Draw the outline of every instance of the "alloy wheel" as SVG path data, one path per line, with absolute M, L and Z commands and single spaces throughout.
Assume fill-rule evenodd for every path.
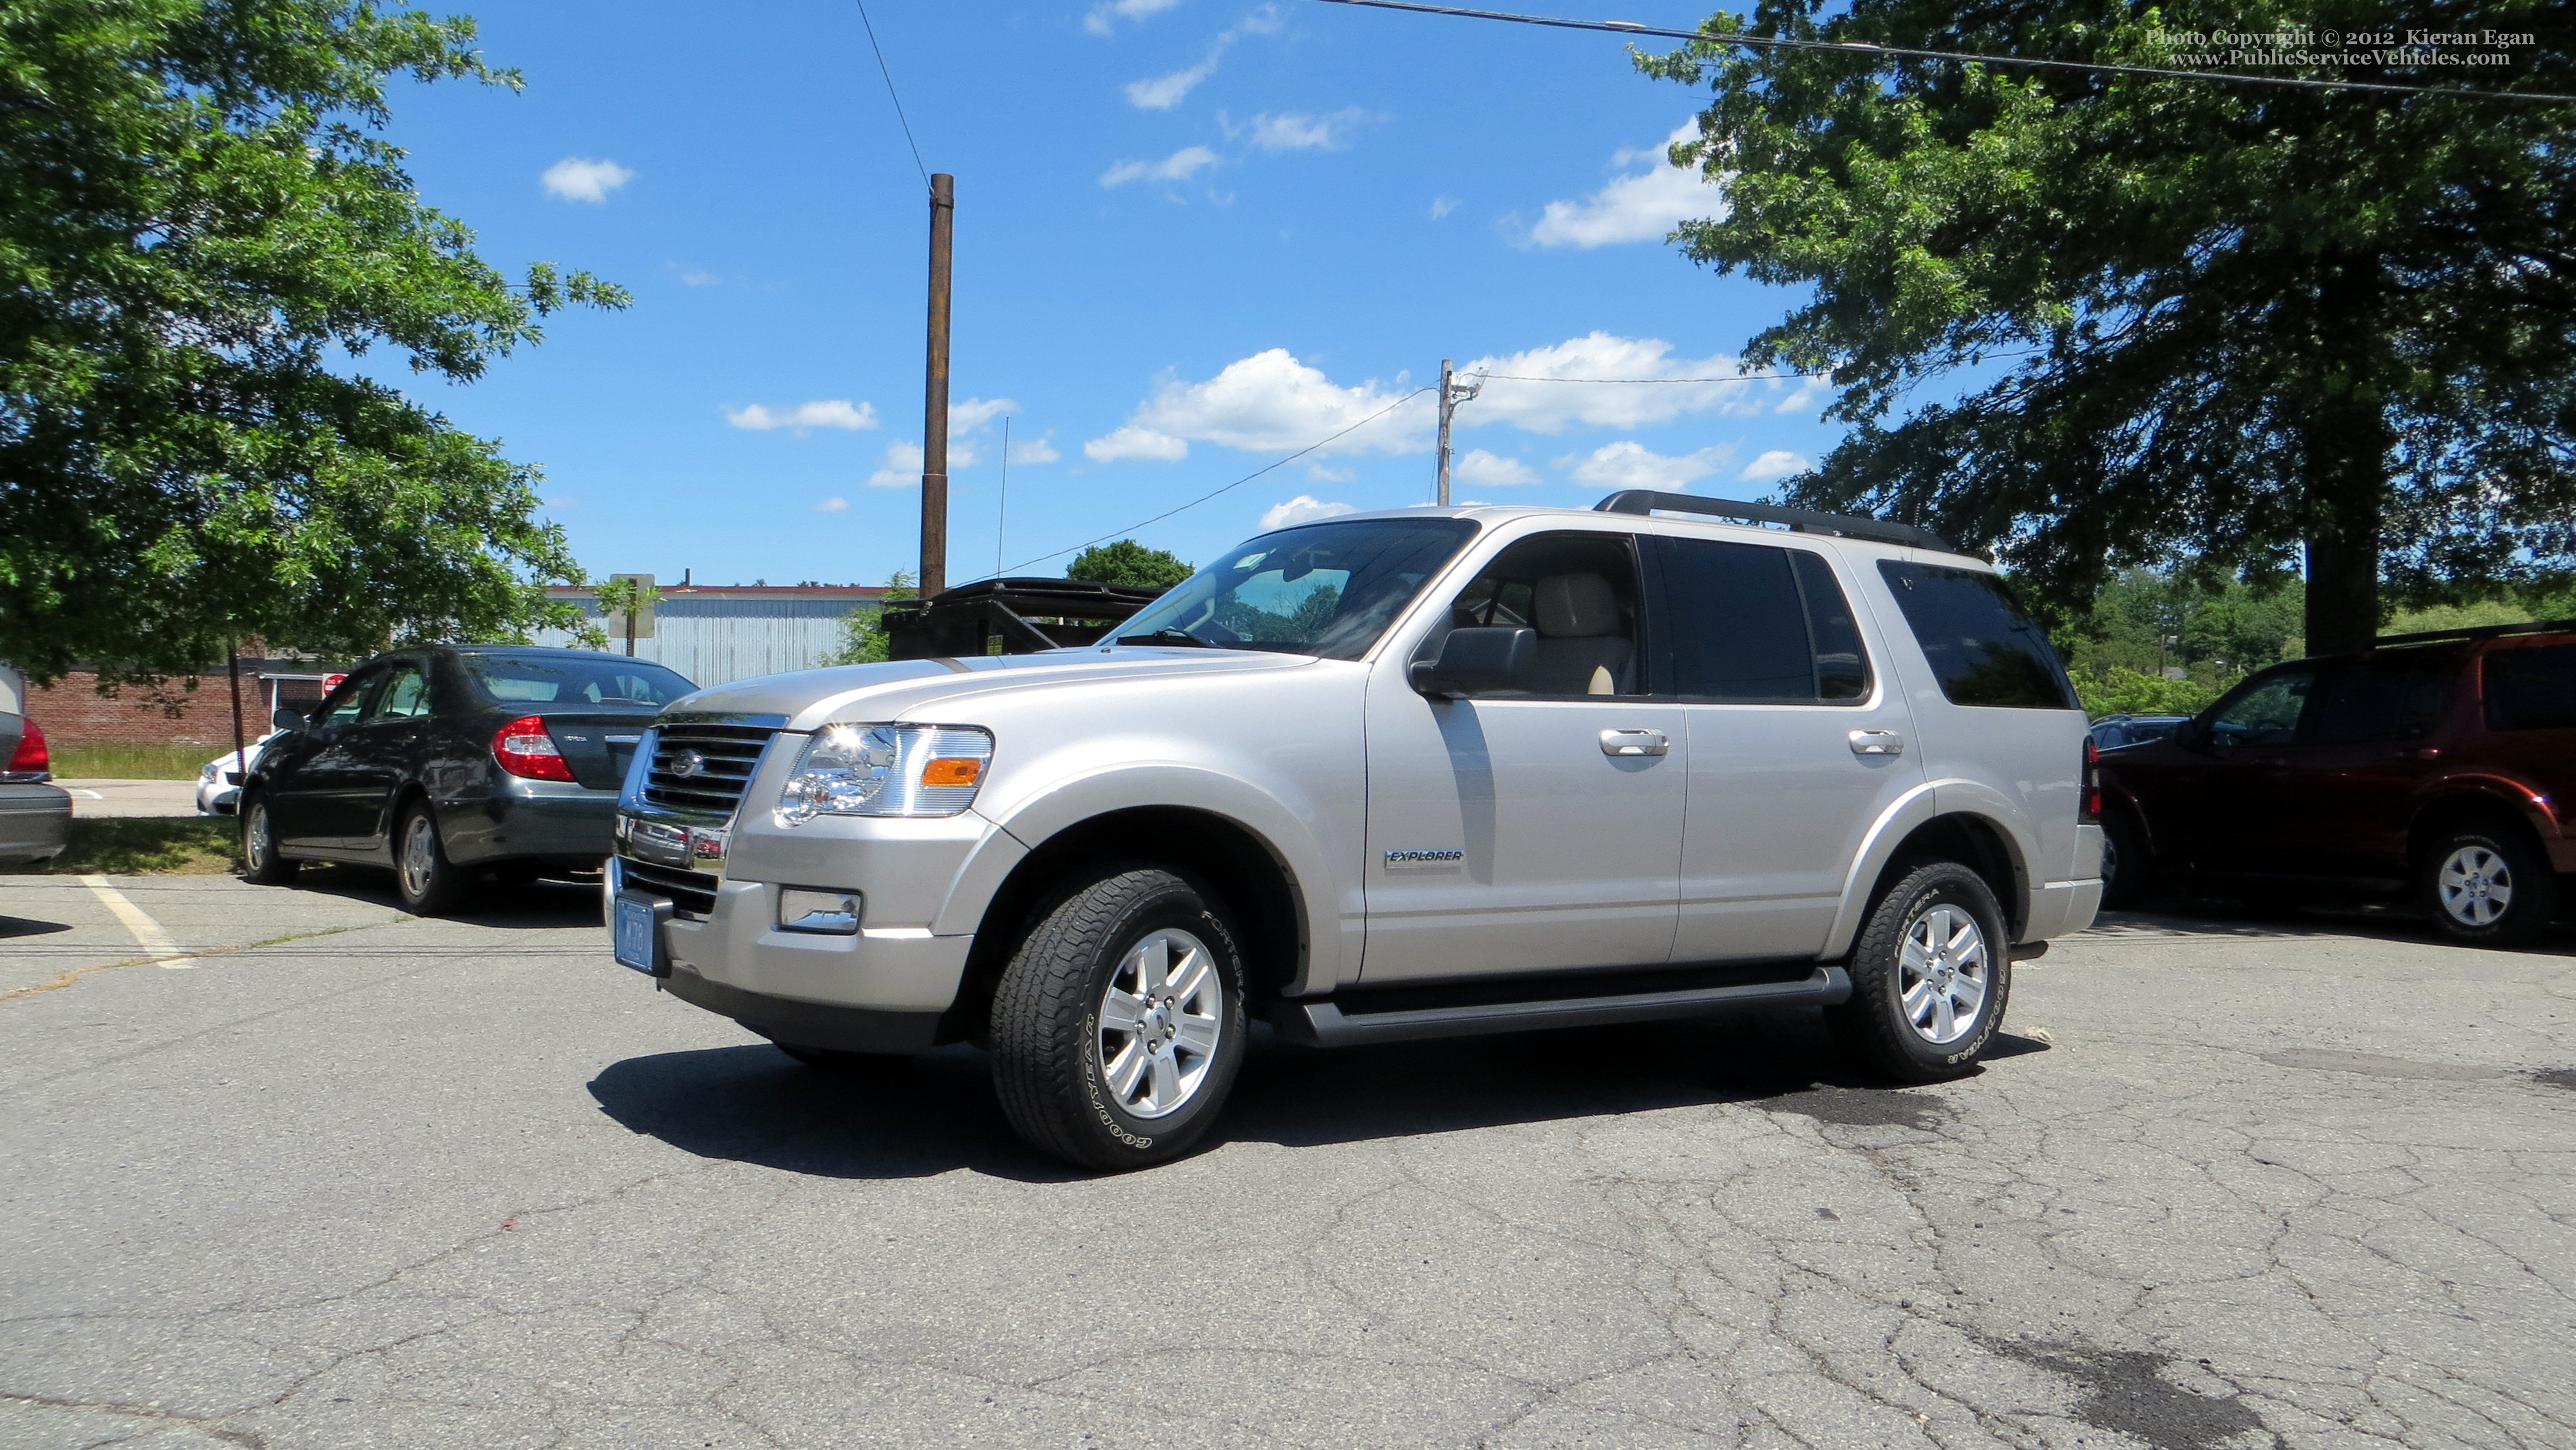
M 436 870 L 437 843 L 434 824 L 425 813 L 413 816 L 405 833 L 400 869 L 405 893 L 415 899 L 428 895 Z
M 1990 978 L 1989 948 L 1973 915 L 1959 907 L 1945 902 L 1933 905 L 1907 927 L 1899 956 L 1899 988 L 1904 1014 L 1915 1032 L 1931 1045 L 1944 1046 L 1962 1039 L 1974 1028 L 1987 995 Z
M 1198 1093 L 1216 1056 L 1225 1009 L 1223 979 L 1205 942 L 1186 930 L 1166 927 L 1146 935 L 1126 952 L 1107 982 L 1100 1005 L 1097 1064 L 1106 1085 L 1126 1114 L 1145 1121 L 1169 1116 Z
M 2510 909 L 2515 889 L 2510 865 L 2501 854 L 2482 844 L 2467 844 L 2455 849 L 2443 862 L 2436 882 L 2441 907 L 2453 920 L 2467 927 L 2484 928 L 2493 924 Z
M 253 807 L 247 831 L 245 853 L 247 866 L 254 871 L 263 870 L 270 858 L 272 849 L 269 813 L 264 803 Z

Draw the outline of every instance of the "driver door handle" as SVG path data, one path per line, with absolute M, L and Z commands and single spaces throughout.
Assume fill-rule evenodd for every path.
M 1669 739 L 1662 731 L 1653 729 L 1605 729 L 1599 732 L 1600 747 L 1605 756 L 1624 757 L 1665 756 L 1669 751 Z

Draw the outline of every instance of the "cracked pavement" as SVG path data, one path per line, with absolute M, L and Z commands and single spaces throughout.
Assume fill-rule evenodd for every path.
M 1018 1146 L 1001 1121 L 978 1053 L 952 1047 L 875 1078 L 811 1070 L 609 962 L 592 894 L 564 886 L 501 898 L 461 920 L 411 920 L 358 873 L 314 873 L 309 892 L 195 877 L 170 935 L 209 954 L 182 971 L 143 964 L 59 878 L 0 878 L 0 958 L 9 984 L 71 981 L 0 1000 L 0 1445 L 19 1447 L 1154 1445 L 2153 1447 L 2576 1447 L 2576 943 L 2505 954 L 2448 947 L 2400 921 L 2119 918 L 2019 968 L 2003 1051 L 1974 1079 L 1895 1093 L 1847 1078 L 1812 1014 L 1317 1053 L 1260 1042 L 1209 1150 L 1122 1178 L 1074 1177 Z

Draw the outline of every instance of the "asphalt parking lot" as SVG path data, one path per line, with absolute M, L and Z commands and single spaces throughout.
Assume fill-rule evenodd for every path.
M 0 879 L 0 1446 L 1138 1446 L 2576 1446 L 2576 940 L 2512 954 L 2455 949 L 2400 921 L 2120 918 L 2020 968 L 2003 1051 L 1973 1080 L 1896 1093 L 1848 1082 L 1810 1016 L 1318 1053 L 1261 1045 L 1210 1150 L 1144 1174 L 1084 1180 L 1024 1151 L 1003 1127 L 977 1053 L 953 1047 L 874 1082 L 812 1071 L 610 963 L 589 892 L 545 886 L 449 921 L 407 919 L 363 872 L 314 872 L 293 892 L 216 877 Z

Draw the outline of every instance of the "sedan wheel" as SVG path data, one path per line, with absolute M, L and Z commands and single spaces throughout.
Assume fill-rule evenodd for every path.
M 256 884 L 286 884 L 293 881 L 300 864 L 279 854 L 272 815 L 266 799 L 252 796 L 244 808 L 243 836 L 244 878 Z
M 405 908 L 417 916 L 440 915 L 453 908 L 465 886 L 456 868 L 446 858 L 433 814 L 426 802 L 414 802 L 404 813 L 398 831 L 395 857 L 397 890 Z

